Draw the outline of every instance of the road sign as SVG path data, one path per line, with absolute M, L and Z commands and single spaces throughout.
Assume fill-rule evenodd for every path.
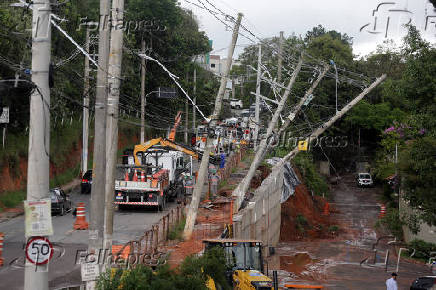
M 26 250 L 25 251 L 27 260 L 36 265 L 42 265 L 47 264 L 53 255 L 53 247 L 48 238 L 44 237 L 33 237 L 29 239 L 29 240 L 26 246 Z
M 298 150 L 301 151 L 307 151 L 308 149 L 308 141 L 306 140 L 301 140 L 303 141 L 299 141 L 298 144 Z
M 82 263 L 81 266 L 81 274 L 82 280 L 83 282 L 90 281 L 96 281 L 100 273 L 100 267 L 98 263 Z
M 9 123 L 9 107 L 3 107 L 2 114 L 0 114 L 0 123 Z

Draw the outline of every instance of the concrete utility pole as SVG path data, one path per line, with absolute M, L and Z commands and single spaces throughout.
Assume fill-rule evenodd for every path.
M 107 108 L 106 145 L 106 175 L 105 198 L 105 214 L 104 237 L 104 249 L 111 251 L 112 243 L 113 226 L 114 198 L 115 175 L 118 147 L 118 129 L 119 107 L 119 100 L 121 80 L 122 57 L 123 45 L 123 31 L 122 27 L 124 12 L 124 0 L 113 0 L 112 4 L 111 39 L 109 59 L 108 84 L 109 89 L 108 93 Z
M 145 58 L 141 58 L 141 125 L 140 142 L 141 144 L 145 142 L 145 107 L 146 103 L 145 92 L 145 82 L 146 66 L 146 62 Z M 146 48 L 145 45 L 145 41 L 146 40 L 142 39 L 142 53 L 146 54 L 145 53 Z
M 89 128 L 89 104 L 90 82 L 89 78 L 90 76 L 90 65 L 89 58 L 85 56 L 84 84 L 83 110 L 82 127 L 82 175 L 87 171 L 88 161 L 88 150 Z M 85 49 L 87 53 L 89 53 L 90 45 L 90 31 L 87 26 L 86 34 L 86 38 Z
M 49 197 L 49 167 L 50 123 L 50 99 L 49 76 L 49 70 L 51 54 L 51 34 L 50 15 L 51 11 L 50 0 L 41 0 L 31 4 L 33 7 L 32 30 L 32 82 L 38 87 L 32 92 L 30 103 L 29 140 L 28 162 L 27 195 L 27 201 L 35 201 Z M 48 289 L 48 271 L 36 271 L 36 267 L 26 259 L 25 267 L 24 290 L 43 290 Z
M 196 132 L 196 99 L 197 101 L 196 92 L 196 87 L 197 75 L 196 66 L 194 67 L 193 80 L 193 114 L 193 118 L 192 122 L 193 126 L 193 133 L 195 136 Z
M 103 248 L 104 218 L 105 191 L 106 165 L 106 128 L 107 80 L 109 46 L 110 22 L 110 0 L 100 0 L 99 46 L 98 51 L 98 65 L 95 110 L 95 127 L 94 140 L 93 163 L 93 181 L 91 189 L 90 210 L 89 237 L 89 253 L 96 253 Z M 87 288 L 95 289 L 95 281 L 87 282 Z
M 191 202 L 189 206 L 183 236 L 185 240 L 189 240 L 191 238 L 196 218 L 203 187 L 208 173 L 209 157 L 213 147 L 213 138 L 208 137 L 198 173 L 198 177 L 194 189 Z M 233 32 L 231 44 L 229 48 L 225 70 L 222 76 L 219 90 L 215 102 L 215 106 L 211 121 L 210 120 L 209 126 L 212 130 L 215 128 L 222 106 L 222 101 L 226 85 L 232 62 L 232 59 L 237 40 L 242 17 L 242 13 L 239 13 Z
M 310 135 L 310 138 L 306 139 L 309 143 L 316 139 L 344 115 L 370 92 L 377 86 L 386 79 L 386 74 L 384 74 L 378 78 L 367 88 L 360 94 L 349 103 L 336 113 L 332 118 L 317 129 Z M 274 169 L 278 168 L 284 165 L 284 163 L 292 159 L 299 151 L 297 146 L 279 162 L 274 166 Z
M 233 76 L 232 79 L 232 99 L 235 99 L 235 80 Z
M 260 102 L 260 98 L 261 78 L 261 71 L 262 47 L 261 43 L 259 43 L 258 52 L 258 56 L 257 77 L 256 89 L 255 118 L 255 122 L 254 143 L 254 149 L 257 150 L 258 137 L 259 133 L 260 126 L 259 121 L 260 123 L 260 107 L 259 109 Z
M 187 144 L 188 144 L 188 135 L 189 117 L 189 106 L 188 99 L 186 99 L 185 102 L 185 120 L 184 137 L 184 143 Z M 189 71 L 187 71 L 186 74 L 186 81 L 188 82 L 189 75 Z
M 278 62 L 278 68 L 277 79 L 277 83 L 281 83 L 282 74 L 282 70 L 283 52 L 284 34 L 284 32 L 282 31 L 280 31 L 279 47 Z
M 254 175 L 256 170 L 260 163 L 264 153 L 267 148 L 267 139 L 271 136 L 279 118 L 280 114 L 282 111 L 288 98 L 292 88 L 296 80 L 297 76 L 301 69 L 303 62 L 303 55 L 301 55 L 298 63 L 292 75 L 288 85 L 268 126 L 266 138 L 262 139 L 258 149 L 256 150 L 256 154 L 250 166 L 249 170 L 244 178 L 233 192 L 232 195 L 236 197 L 235 204 L 236 208 L 239 209 L 245 196 L 246 191 L 249 189 L 250 182 Z

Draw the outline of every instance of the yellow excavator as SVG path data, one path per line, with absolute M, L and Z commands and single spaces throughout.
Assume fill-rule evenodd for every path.
M 264 274 L 264 267 L 262 255 L 262 242 L 257 240 L 216 239 L 202 240 L 205 245 L 205 252 L 215 247 L 219 247 L 223 248 L 225 253 L 228 264 L 226 275 L 229 286 L 238 290 L 274 290 L 273 280 Z M 221 289 L 217 284 L 210 278 L 207 284 L 208 289 L 212 290 Z

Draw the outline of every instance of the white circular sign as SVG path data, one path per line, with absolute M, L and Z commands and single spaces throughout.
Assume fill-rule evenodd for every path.
M 42 265 L 47 263 L 52 258 L 53 254 L 53 246 L 47 238 L 43 237 L 32 237 L 28 242 L 26 246 L 26 258 L 32 263 L 38 265 Z

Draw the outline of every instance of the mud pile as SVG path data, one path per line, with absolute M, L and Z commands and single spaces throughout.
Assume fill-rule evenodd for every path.
M 289 198 L 286 202 L 281 205 L 281 226 L 280 241 L 283 242 L 319 238 L 328 238 L 330 234 L 328 230 L 330 225 L 328 216 L 323 215 L 323 211 L 326 203 L 325 199 L 319 196 L 313 195 L 304 184 L 304 180 L 298 170 L 295 170 L 299 178 L 303 183 L 297 186 L 295 190 L 295 194 Z

